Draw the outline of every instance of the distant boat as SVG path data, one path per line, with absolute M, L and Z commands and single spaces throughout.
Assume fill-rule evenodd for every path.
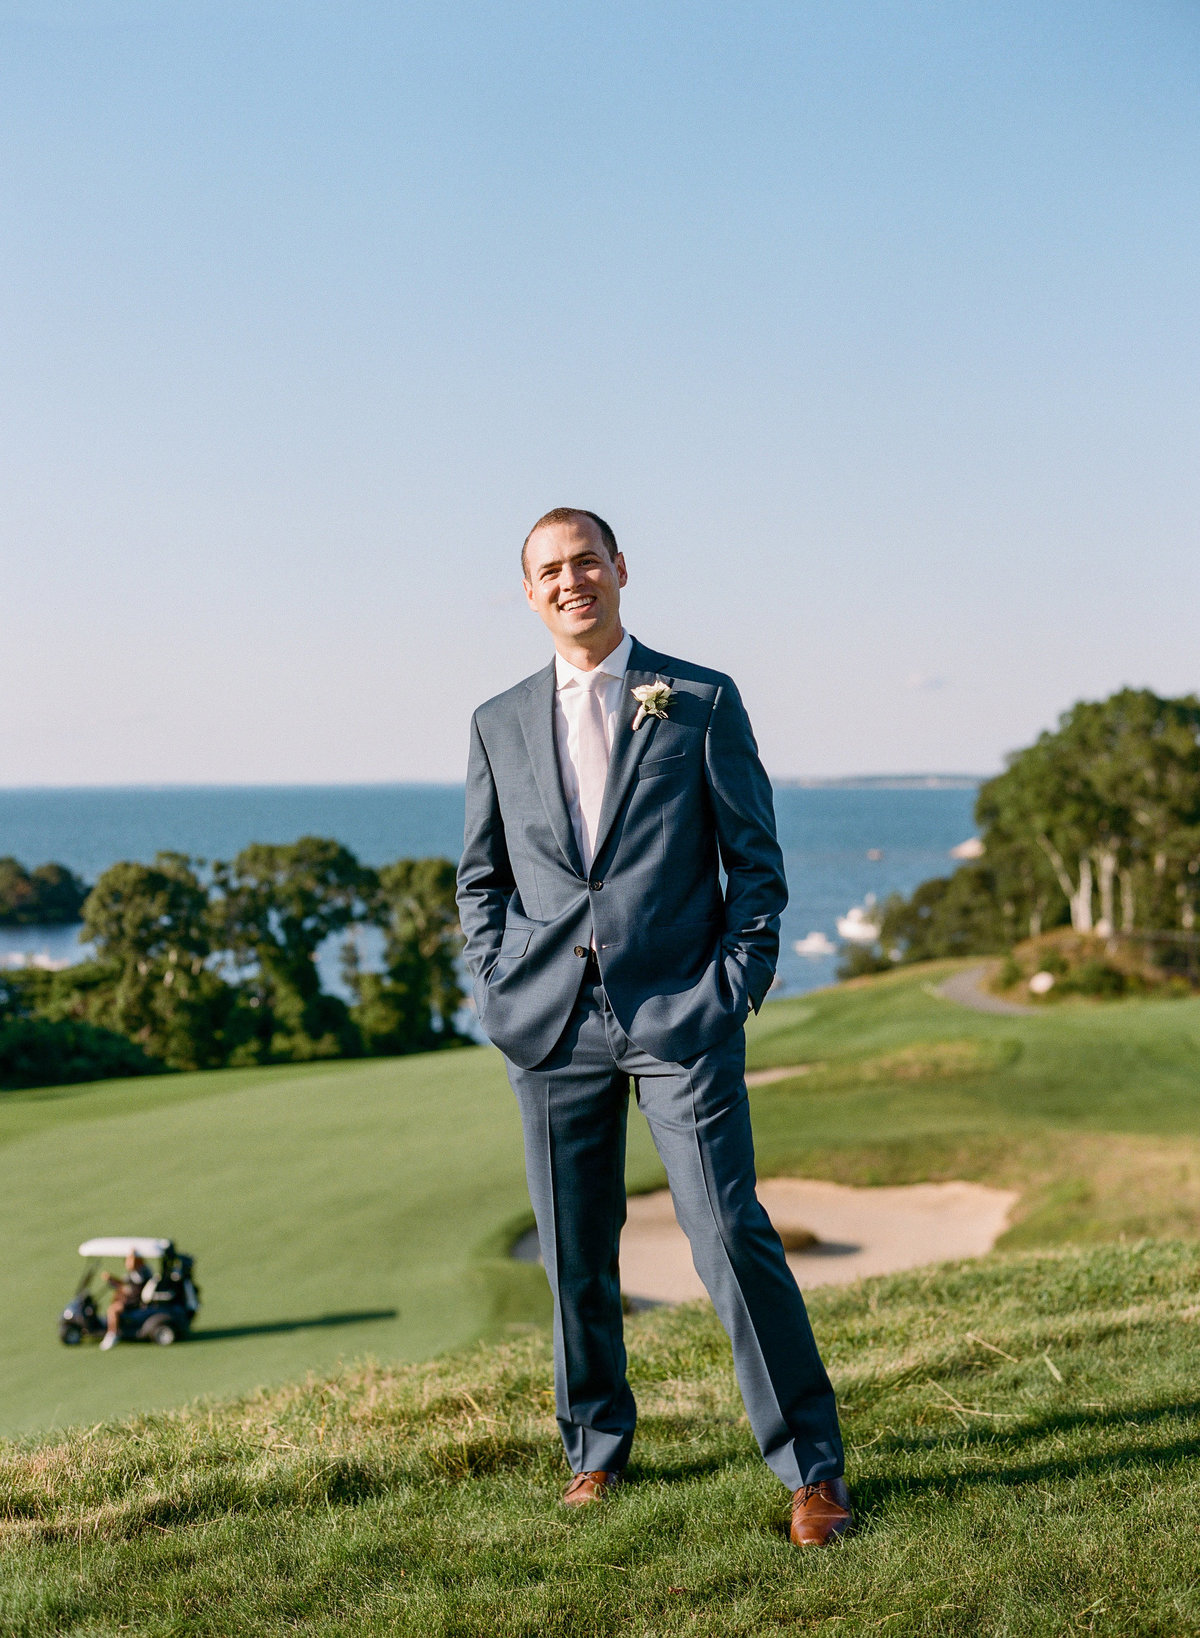
M 794 942 L 793 947 L 796 954 L 804 957 L 815 958 L 835 954 L 836 947 L 823 931 L 811 931 L 807 936 Z
M 883 850 L 878 848 L 873 848 L 868 850 L 867 855 L 868 860 L 874 862 L 882 861 L 883 855 Z
M 70 966 L 70 962 L 58 962 L 43 950 L 11 950 L 3 960 L 4 966 L 38 966 L 46 973 L 61 973 L 63 966 Z
M 16 969 L 34 968 L 54 972 L 62 970 L 71 964 L 65 960 L 55 960 L 46 952 L 29 952 L 13 951 L 5 956 L 3 963 L 6 967 Z
M 837 919 L 837 928 L 839 936 L 847 942 L 867 945 L 877 941 L 881 932 L 881 925 L 870 918 L 876 902 L 874 894 L 867 894 L 863 905 L 851 907 L 845 915 Z
M 984 845 L 981 839 L 977 837 L 971 837 L 954 847 L 950 851 L 950 857 L 961 860 L 970 860 L 980 858 L 985 853 Z

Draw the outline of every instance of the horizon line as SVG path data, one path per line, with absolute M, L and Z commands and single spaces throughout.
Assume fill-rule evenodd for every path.
M 257 791 L 311 790 L 464 789 L 465 780 L 425 779 L 379 779 L 375 780 L 290 780 L 268 781 L 233 780 L 153 781 L 11 784 L 0 783 L 0 795 L 39 794 L 102 791 L 112 792 Z M 912 786 L 929 788 L 979 785 L 995 774 L 920 770 L 910 772 L 862 773 L 833 775 L 767 774 L 773 785 L 781 787 L 814 788 L 837 786 Z

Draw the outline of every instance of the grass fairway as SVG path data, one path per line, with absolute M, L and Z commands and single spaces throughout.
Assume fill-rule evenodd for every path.
M 422 1358 L 480 1335 L 504 1305 L 507 1279 L 517 1300 L 541 1301 L 535 1275 L 500 1264 L 493 1281 L 479 1256 L 490 1234 L 525 1207 L 517 1118 L 497 1055 L 483 1049 L 404 1060 L 192 1075 L 6 1096 L 0 1105 L 0 1239 L 6 1251 L 0 1276 L 0 1367 L 5 1383 L 0 1418 L 3 1433 L 169 1405 L 199 1394 L 238 1392 L 369 1352 L 390 1358 Z M 205 1304 L 195 1339 L 169 1350 L 129 1345 L 101 1357 L 93 1346 L 66 1350 L 55 1340 L 56 1315 L 84 1266 L 74 1248 L 93 1233 L 167 1233 L 196 1255 Z
M 1038 1246 L 1130 1236 L 1200 1233 L 1200 1000 L 1071 1003 L 1023 1017 L 972 1012 L 933 993 L 951 963 L 891 974 L 765 1008 L 749 1035 L 750 1066 L 806 1065 L 805 1075 L 761 1088 L 753 1099 L 759 1166 L 764 1174 L 817 1176 L 857 1184 L 901 1183 L 959 1177 L 999 1183 L 1023 1195 L 1003 1247 Z
M 0 1380 L 0 1436 L 178 1404 L 199 1394 L 237 1393 L 369 1354 L 388 1359 L 424 1359 L 509 1323 L 545 1319 L 550 1301 L 541 1272 L 506 1257 L 510 1229 L 530 1221 L 516 1108 L 497 1052 L 482 1048 L 408 1058 L 182 1075 L 0 1096 Z M 84 1238 L 102 1233 L 168 1234 L 196 1257 L 204 1304 L 193 1340 L 168 1350 L 130 1344 L 102 1357 L 93 1345 L 68 1350 L 56 1340 L 57 1316 L 85 1266 L 75 1251 Z M 658 1176 L 647 1136 L 639 1131 L 632 1149 L 633 1175 Z
M 1 1433 L 8 1435 L 175 1405 L 198 1394 L 241 1393 L 358 1357 L 419 1360 L 548 1312 L 541 1274 L 506 1259 L 508 1233 L 528 1215 L 516 1111 L 497 1053 L 485 1048 L 412 1058 L 175 1076 L 0 1097 L 0 1309 Z M 768 1005 L 749 1030 L 751 1065 L 806 1065 L 806 1073 L 754 1092 L 760 1170 L 866 1183 L 966 1176 L 1018 1188 L 1023 1197 L 1005 1244 L 1014 1247 L 1200 1230 L 1200 1002 L 1185 1000 L 1062 1006 L 1028 1018 L 972 1013 L 929 993 L 944 969 L 931 967 Z M 55 1317 L 83 1267 L 73 1248 L 93 1233 L 166 1232 L 198 1256 L 205 1303 L 196 1339 L 170 1351 L 127 1345 L 106 1356 L 59 1346 Z M 662 1181 L 643 1121 L 631 1122 L 630 1184 L 645 1188 Z
M 1003 1256 L 817 1293 L 813 1317 L 841 1397 L 861 1530 L 834 1549 L 796 1551 L 783 1538 L 786 1495 L 755 1455 L 715 1317 L 700 1306 L 642 1316 L 629 1327 L 642 1425 L 629 1487 L 596 1511 L 572 1516 L 556 1506 L 565 1472 L 550 1412 L 548 1343 L 540 1333 L 427 1365 L 360 1368 L 235 1403 L 176 1412 L 0 1455 L 0 1631 L 29 1638 L 61 1634 L 309 1635 L 313 1638 L 614 1635 L 915 1634 L 941 1635 L 1184 1634 L 1200 1632 L 1200 1326 L 1200 1248 L 1169 1241 Z

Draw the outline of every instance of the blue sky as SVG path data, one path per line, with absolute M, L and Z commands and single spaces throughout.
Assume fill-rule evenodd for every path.
M 3 302 L 0 480 L 0 784 L 459 778 L 471 707 L 542 663 L 545 636 L 520 599 L 517 553 L 527 526 L 551 504 L 589 505 L 612 520 L 629 559 L 628 625 L 649 643 L 734 672 L 776 775 L 993 767 L 1074 701 L 1129 683 L 1176 693 L 1196 689 L 1200 10 L 1189 0 L 749 3 L 210 4 L 0 1 L 0 298 Z

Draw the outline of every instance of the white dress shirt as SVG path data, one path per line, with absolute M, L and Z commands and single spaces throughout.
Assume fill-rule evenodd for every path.
M 601 703 L 609 755 L 612 748 L 624 698 L 623 682 L 633 642 L 631 634 L 625 633 L 617 647 L 591 672 L 581 671 L 556 653 L 555 727 L 559 762 L 565 798 L 585 872 L 591 871 L 600 812 L 585 812 L 580 796 L 579 765 L 579 725 L 585 690 L 589 685 L 595 688 Z

